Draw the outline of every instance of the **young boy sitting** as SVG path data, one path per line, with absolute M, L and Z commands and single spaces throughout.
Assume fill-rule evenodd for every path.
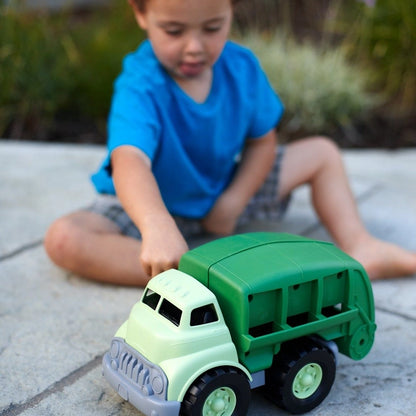
M 227 40 L 232 22 L 233 0 L 130 0 L 138 25 L 147 32 L 148 40 L 125 59 L 122 73 L 117 80 L 109 120 L 109 155 L 93 178 L 97 191 L 102 195 L 90 209 L 73 213 L 54 222 L 46 235 L 45 246 L 50 257 L 56 264 L 85 277 L 102 281 L 128 285 L 145 285 L 150 277 L 168 268 L 177 267 L 180 258 L 188 249 L 186 238 L 202 231 L 223 235 L 231 234 L 236 226 L 256 218 L 277 218 L 284 213 L 291 191 L 305 183 L 310 184 L 313 206 L 337 245 L 363 264 L 372 279 L 416 274 L 416 254 L 369 236 L 359 217 L 338 149 L 331 141 L 321 137 L 309 138 L 278 148 L 275 130 L 284 108 L 251 52 Z

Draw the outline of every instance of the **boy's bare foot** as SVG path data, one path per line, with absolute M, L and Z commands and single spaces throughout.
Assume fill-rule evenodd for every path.
M 416 275 L 416 253 L 411 252 L 398 246 L 369 236 L 358 241 L 351 250 L 345 251 L 349 254 L 363 265 L 371 280 L 393 278 Z

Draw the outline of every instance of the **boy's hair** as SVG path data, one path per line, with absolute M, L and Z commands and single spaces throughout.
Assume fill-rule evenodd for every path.
M 148 0 L 132 0 L 137 7 L 140 12 L 145 12 L 145 6 Z M 231 2 L 233 5 L 239 2 L 241 0 L 231 0 Z

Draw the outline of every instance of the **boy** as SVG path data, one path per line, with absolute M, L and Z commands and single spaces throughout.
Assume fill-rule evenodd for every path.
M 277 152 L 275 128 L 282 114 L 282 105 L 270 87 L 256 60 L 249 51 L 227 41 L 232 19 L 233 0 L 129 0 L 140 28 L 147 30 L 148 38 L 137 51 L 125 59 L 123 73 L 117 80 L 109 122 L 109 156 L 93 180 L 98 191 L 109 195 L 89 210 L 74 213 L 58 220 L 50 227 L 45 239 L 46 250 L 55 263 L 87 278 L 127 285 L 145 285 L 150 277 L 168 268 L 177 267 L 179 258 L 189 249 L 184 235 L 201 230 L 220 235 L 231 234 L 237 225 L 259 215 L 278 215 L 284 212 L 290 192 L 301 184 L 310 183 L 313 203 L 320 218 L 339 247 L 362 262 L 372 279 L 416 274 L 416 254 L 373 238 L 368 234 L 359 218 L 338 150 L 329 140 L 317 137 L 298 141 Z

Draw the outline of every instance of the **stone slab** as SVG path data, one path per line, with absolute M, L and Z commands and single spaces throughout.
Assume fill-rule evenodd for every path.
M 53 266 L 47 258 L 40 243 L 47 227 L 54 218 L 89 203 L 95 194 L 87 178 L 97 167 L 105 153 L 104 146 L 55 145 L 0 141 L 0 288 L 0 416 L 27 415 L 109 415 L 131 416 L 140 414 L 112 390 L 101 376 L 100 359 L 118 326 L 125 320 L 132 305 L 140 295 L 141 290 L 103 285 L 82 280 Z M 369 356 L 358 363 L 341 356 L 335 385 L 326 401 L 310 415 L 350 415 L 413 416 L 416 403 L 414 392 L 416 357 L 414 350 L 416 334 L 416 278 L 377 282 L 373 285 L 377 308 L 376 315 L 378 327 L 375 345 Z M 359 151 L 344 152 L 348 171 L 364 222 L 374 234 L 416 250 L 416 189 L 414 185 L 416 161 L 416 150 L 406 150 L 401 152 Z M 263 229 L 304 234 L 313 238 L 329 239 L 310 207 L 307 189 L 303 188 L 295 192 L 292 206 L 286 219 L 278 224 L 257 224 L 247 231 Z M 248 416 L 267 416 L 285 414 L 255 392 Z
M 1 292 L 0 299 L 0 384 L 2 388 L 0 392 L 0 409 L 5 408 L 11 403 L 21 403 L 38 394 L 55 382 L 83 365 L 97 355 L 102 354 L 108 347 L 114 333 L 127 317 L 131 307 L 141 294 L 141 289 L 116 287 L 89 282 L 58 269 L 49 262 L 41 246 L 6 261 L 0 263 L 1 270 L 0 279 Z
M 35 242 L 41 239 L 52 220 L 68 212 L 89 204 L 96 193 L 89 181 L 89 176 L 98 166 L 105 153 L 105 146 L 80 146 L 0 141 L 0 254 L 0 258 L 27 244 Z
M 413 393 L 413 387 L 416 377 L 416 359 L 413 349 L 409 348 L 416 340 L 416 321 L 381 313 L 378 320 L 379 327 L 375 344 L 372 351 L 364 360 L 357 362 L 343 356 L 339 356 L 335 383 L 329 395 L 321 405 L 308 414 L 312 416 L 349 416 L 353 415 L 374 416 L 413 416 L 416 405 L 416 397 Z M 133 416 L 142 414 L 132 406 L 121 399 L 107 384 L 101 374 L 100 366 L 98 365 L 73 383 L 56 388 L 45 399 L 33 405 L 30 402 L 21 414 L 25 416 L 48 415 L 70 416 L 78 414 L 85 416 L 96 415 Z M 253 392 L 248 416 L 281 416 L 288 415 L 266 399 L 258 392 Z

